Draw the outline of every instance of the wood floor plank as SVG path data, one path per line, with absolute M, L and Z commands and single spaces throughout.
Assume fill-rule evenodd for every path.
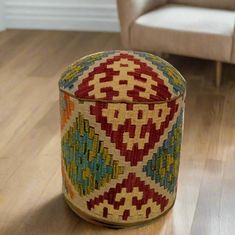
M 234 172 L 235 166 L 235 161 L 229 161 L 224 164 L 224 165 L 222 185 L 222 192 L 220 202 L 221 203 L 220 208 L 220 219 L 219 223 L 220 227 L 219 232 L 220 235 L 226 235 L 235 234 L 235 202 L 234 198 L 235 192 L 235 170 Z
M 223 166 L 223 161 L 213 160 L 210 159 L 206 161 L 202 182 L 200 188 L 200 192 L 198 197 L 196 209 L 194 214 L 192 226 L 190 235 L 201 235 L 205 234 L 210 235 L 214 235 L 219 234 L 220 226 L 220 203 L 222 191 Z

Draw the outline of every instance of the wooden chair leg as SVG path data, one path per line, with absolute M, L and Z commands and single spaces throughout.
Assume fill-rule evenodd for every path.
M 220 87 L 222 75 L 222 63 L 218 61 L 216 61 L 216 87 Z
M 167 53 L 163 52 L 162 54 L 162 58 L 166 60 L 169 59 L 169 53 Z

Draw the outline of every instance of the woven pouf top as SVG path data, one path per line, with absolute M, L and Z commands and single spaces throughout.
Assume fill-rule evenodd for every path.
M 59 81 L 62 137 L 62 162 L 63 190 L 66 200 L 72 209 L 78 214 L 89 221 L 98 222 L 108 226 L 123 227 L 138 224 L 155 218 L 163 214 L 173 206 L 176 197 L 184 107 L 185 80 L 175 68 L 162 59 L 149 53 L 129 51 L 108 51 L 94 54 L 84 57 L 67 68 Z
M 68 68 L 64 73 L 59 83 L 60 89 L 81 100 L 96 100 L 112 102 L 124 102 L 137 103 L 166 101 L 174 99 L 184 93 L 185 89 L 185 80 L 175 68 L 161 58 L 151 54 L 143 52 L 119 51 L 110 51 L 106 52 L 102 52 L 90 55 L 79 60 L 70 66 Z

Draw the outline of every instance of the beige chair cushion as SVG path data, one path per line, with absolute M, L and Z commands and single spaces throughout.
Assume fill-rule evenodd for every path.
M 223 61 L 227 62 L 230 61 L 232 46 L 232 36 L 234 31 L 235 13 L 224 10 L 206 9 L 195 7 L 183 6 L 175 4 L 169 4 L 146 14 L 138 18 L 133 25 L 130 32 L 131 42 L 132 49 L 141 49 L 141 50 L 165 52 L 189 56 L 193 56 L 208 59 Z
M 235 0 L 169 0 L 169 3 L 175 3 L 187 5 L 203 7 L 213 8 L 226 9 L 235 10 Z
M 129 41 L 129 30 L 130 26 L 136 19 L 138 17 L 144 14 L 145 13 L 165 4 L 169 0 L 117 0 L 117 5 L 119 16 L 121 29 L 121 33 L 123 45 L 127 48 L 131 47 L 130 46 Z

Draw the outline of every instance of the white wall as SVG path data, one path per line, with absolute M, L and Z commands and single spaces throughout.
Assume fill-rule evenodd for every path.
M 116 0 L 0 0 L 0 4 L 3 2 L 3 6 L 0 5 L 0 20 L 1 20 L 1 15 L 6 20 L 2 21 L 2 27 L 9 28 L 34 29 L 48 29 L 71 30 L 105 31 L 119 31 L 119 26 L 116 7 Z
M 4 14 L 5 10 L 4 12 L 4 5 L 3 0 L 0 0 L 0 31 L 5 29 Z

